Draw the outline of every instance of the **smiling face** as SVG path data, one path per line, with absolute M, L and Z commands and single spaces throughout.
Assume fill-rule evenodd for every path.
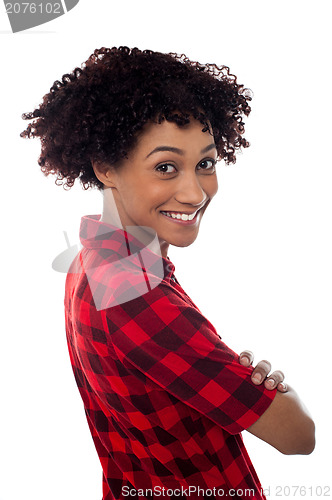
M 117 169 L 111 167 L 104 173 L 98 169 L 96 164 L 92 164 L 96 175 L 104 185 L 104 189 L 111 188 L 122 226 L 146 226 L 154 229 L 158 236 L 163 257 L 166 257 L 169 244 L 183 248 L 194 242 L 197 236 L 202 216 L 218 188 L 215 166 L 217 152 L 213 137 L 209 132 L 202 132 L 203 125 L 193 118 L 189 124 L 181 127 L 172 122 L 164 121 L 160 124 L 152 123 L 146 124 L 134 149 Z M 105 196 L 101 221 L 112 223 L 112 215 L 109 208 L 105 203 Z

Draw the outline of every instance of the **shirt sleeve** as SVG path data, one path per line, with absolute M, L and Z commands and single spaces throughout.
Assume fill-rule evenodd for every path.
M 223 342 L 212 325 L 193 304 L 188 301 L 170 285 L 161 283 L 146 294 L 113 308 L 106 309 L 106 320 L 109 332 L 109 338 L 116 355 L 122 362 L 135 368 L 176 398 L 212 420 L 231 434 L 239 433 L 253 424 L 265 411 L 274 399 L 277 390 L 267 390 L 262 383 L 257 386 L 251 380 L 252 367 L 244 367 L 238 362 L 239 356 Z

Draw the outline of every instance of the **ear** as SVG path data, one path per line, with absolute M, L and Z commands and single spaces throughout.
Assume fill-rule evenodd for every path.
M 92 168 L 93 168 L 95 175 L 99 181 L 103 183 L 106 188 L 112 187 L 116 187 L 115 180 L 115 170 L 111 165 L 100 162 L 96 160 L 91 160 Z

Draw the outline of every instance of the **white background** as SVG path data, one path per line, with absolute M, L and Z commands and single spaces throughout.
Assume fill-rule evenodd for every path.
M 198 239 L 189 249 L 171 248 L 168 254 L 176 267 L 176 276 L 189 295 L 215 326 L 226 343 L 236 351 L 251 348 L 257 361 L 265 358 L 271 361 L 274 369 L 282 369 L 310 411 L 316 423 L 317 449 L 309 456 L 285 456 L 245 431 L 244 439 L 258 475 L 270 498 L 320 498 L 332 495 L 331 466 L 331 387 L 330 370 L 332 274 L 331 257 L 332 172 L 331 165 L 331 67 L 330 6 L 328 1 L 245 1 L 179 2 L 82 0 L 73 10 L 48 24 L 13 35 L 2 3 L 0 9 L 1 78 L 1 190 L 2 278 L 0 438 L 0 500 L 102 500 L 102 472 L 85 417 L 83 406 L 71 369 L 65 337 L 63 303 L 65 274 L 52 271 L 51 262 L 66 246 L 63 231 L 67 231 L 71 245 L 77 243 L 81 215 L 101 213 L 102 196 L 97 190 L 84 191 L 79 183 L 68 192 L 54 184 L 55 176 L 44 177 L 37 163 L 40 147 L 39 140 L 24 140 L 18 135 L 28 124 L 20 118 L 23 112 L 33 111 L 55 80 L 84 62 L 95 48 L 124 45 L 167 52 L 185 53 L 191 60 L 227 65 L 243 84 L 254 92 L 251 115 L 246 121 L 246 137 L 251 143 L 234 166 L 218 165 L 219 190 L 204 217 Z M 301 497 L 292 486 L 305 486 Z

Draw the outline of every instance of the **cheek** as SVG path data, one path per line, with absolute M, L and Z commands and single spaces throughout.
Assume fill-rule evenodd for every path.
M 160 201 L 161 197 L 157 189 L 153 189 L 145 184 L 143 187 L 136 186 L 126 192 L 125 207 L 127 211 L 132 217 L 139 218 L 147 216 L 153 209 L 160 205 Z
M 166 182 L 150 182 L 145 183 L 139 194 L 136 193 L 135 196 L 141 204 L 143 206 L 148 210 L 152 210 L 156 209 L 162 205 L 167 202 L 172 195 L 172 190 L 171 185 Z
M 129 180 L 125 180 L 121 187 L 121 197 L 125 206 L 129 209 L 139 209 L 140 206 L 144 204 L 146 197 L 145 195 L 146 191 L 146 183 L 142 182 L 139 177 L 135 179 L 130 178 Z
M 203 188 L 206 193 L 211 199 L 214 197 L 218 190 L 218 182 L 217 177 L 218 176 L 214 175 L 209 178 L 207 178 L 203 186 Z
M 218 191 L 218 184 L 217 177 L 214 185 L 216 187 L 214 188 L 213 197 Z

